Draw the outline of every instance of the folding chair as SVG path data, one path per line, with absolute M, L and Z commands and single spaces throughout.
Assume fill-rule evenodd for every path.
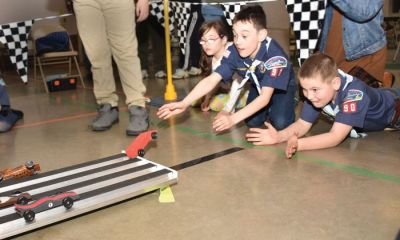
M 58 64 L 67 63 L 69 68 L 68 77 L 79 77 L 83 88 L 85 88 L 85 86 L 79 66 L 77 59 L 78 52 L 73 49 L 73 46 L 69 35 L 65 28 L 57 24 L 53 23 L 54 24 L 45 24 L 37 25 L 35 24 L 32 28 L 31 35 L 33 40 L 34 64 L 34 79 L 37 80 L 37 67 L 39 68 L 42 80 L 44 84 L 46 92 L 49 93 L 49 89 L 47 85 L 46 78 L 44 71 L 43 66 L 50 65 Z M 42 53 L 38 53 L 36 46 L 36 41 L 41 38 L 53 33 L 57 32 L 66 32 L 68 35 L 68 44 L 69 48 L 65 51 L 54 51 Z M 72 60 L 74 61 L 78 75 L 72 75 Z

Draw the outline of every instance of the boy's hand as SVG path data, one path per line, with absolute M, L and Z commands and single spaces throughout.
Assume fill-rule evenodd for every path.
M 158 113 L 157 111 L 157 116 L 162 119 L 167 119 L 170 117 L 178 114 L 181 113 L 186 110 L 187 106 L 181 101 L 182 102 L 177 102 L 166 104 L 159 108 Z
M 227 116 L 231 115 L 231 113 L 223 110 L 221 111 L 216 115 L 215 119 L 219 118 L 223 116 Z
M 297 152 L 298 146 L 298 134 L 296 133 L 290 137 L 287 143 L 286 150 L 285 149 L 286 157 L 290 159 L 291 159 L 293 155 Z
M 210 109 L 210 105 L 209 107 L 210 103 L 210 98 L 207 97 L 202 101 L 201 106 L 201 111 L 206 112 L 208 112 Z
M 217 132 L 221 132 L 229 129 L 235 125 L 231 114 L 226 112 L 221 111 L 214 119 L 212 126 L 215 131 Z
M 255 145 L 270 145 L 278 143 L 278 132 L 270 123 L 266 122 L 264 123 L 267 128 L 268 129 L 254 128 L 250 128 L 248 134 L 247 132 L 246 137 L 247 141 L 251 142 Z

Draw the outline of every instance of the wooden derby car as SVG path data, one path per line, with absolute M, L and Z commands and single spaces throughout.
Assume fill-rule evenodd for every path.
M 125 151 L 127 156 L 130 158 L 134 158 L 138 156 L 143 157 L 145 153 L 144 149 L 148 144 L 150 142 L 153 140 L 157 139 L 157 131 L 153 130 L 149 131 L 147 131 L 142 133 L 135 138 L 135 139 L 128 147 Z
M 75 192 L 65 192 L 61 193 L 51 196 L 44 197 L 26 205 L 15 204 L 15 208 L 17 213 L 24 218 L 26 222 L 32 222 L 35 218 L 35 214 L 41 212 L 58 207 L 62 205 L 68 210 L 73 206 L 75 200 L 77 200 L 81 197 Z
M 12 169 L 8 168 L 0 171 L 0 181 L 12 178 L 15 179 L 23 178 L 24 177 L 31 176 L 38 173 L 40 170 L 40 165 L 38 164 L 33 163 L 33 161 L 29 161 L 25 163 L 25 164 L 18 167 Z
M 15 193 L 15 194 L 8 196 L 1 196 L 0 199 L 0 208 L 3 208 L 12 205 L 16 204 L 25 205 L 32 199 L 31 195 L 28 193 Z

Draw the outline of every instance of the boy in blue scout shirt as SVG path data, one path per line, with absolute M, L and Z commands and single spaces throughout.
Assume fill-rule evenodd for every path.
M 266 123 L 268 129 L 259 129 L 253 128 L 246 135 L 248 141 L 252 142 L 256 145 L 269 145 L 287 141 L 286 151 L 286 155 L 289 159 L 296 151 L 318 149 L 333 147 L 339 144 L 350 134 L 353 129 L 364 131 L 379 131 L 388 127 L 395 128 L 400 128 L 400 89 L 386 89 L 382 88 L 378 89 L 370 87 L 360 80 L 337 69 L 337 65 L 332 58 L 326 55 L 320 53 L 312 56 L 306 60 L 299 71 L 298 75 L 303 92 L 307 99 L 304 103 L 302 111 L 299 119 L 284 130 L 276 131 L 270 124 Z M 332 128 L 329 132 L 313 136 L 300 138 L 309 131 L 313 124 L 317 119 L 322 111 L 335 118 Z
M 200 98 L 212 90 L 221 80 L 226 81 L 230 81 L 235 72 L 243 77 L 241 88 L 249 79 L 251 84 L 247 105 L 236 113 L 232 113 L 220 112 L 213 122 L 213 129 L 218 132 L 229 129 L 244 119 L 249 127 L 257 127 L 262 125 L 267 119 L 278 129 L 282 129 L 294 122 L 295 116 L 295 96 L 297 89 L 293 68 L 286 54 L 276 41 L 267 36 L 266 23 L 266 17 L 263 9 L 259 6 L 250 6 L 242 9 L 235 17 L 233 21 L 234 46 L 229 47 L 225 53 L 220 66 L 210 75 L 199 82 L 193 90 L 182 101 L 163 105 L 157 112 L 158 118 L 165 119 L 182 112 L 194 101 Z

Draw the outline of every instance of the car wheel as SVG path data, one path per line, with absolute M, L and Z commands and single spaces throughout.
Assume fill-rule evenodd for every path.
M 0 183 L 3 179 L 3 174 L 0 173 Z
M 21 205 L 25 205 L 29 202 L 28 198 L 27 198 L 24 196 L 20 197 L 19 197 L 17 201 L 17 204 Z
M 34 165 L 33 161 L 28 161 L 25 163 L 25 167 L 30 170 L 33 170 L 34 169 Z
M 35 212 L 32 211 L 32 210 L 28 210 L 24 212 L 23 216 L 26 222 L 32 222 L 35 218 Z
M 66 209 L 69 209 L 73 206 L 74 202 L 72 198 L 68 197 L 64 198 L 62 202 L 63 204 Z
M 151 137 L 153 140 L 157 139 L 158 135 L 157 132 L 153 132 L 151 133 Z
M 143 157 L 144 157 L 145 154 L 145 150 L 143 149 L 139 149 L 138 152 L 138 156 Z

